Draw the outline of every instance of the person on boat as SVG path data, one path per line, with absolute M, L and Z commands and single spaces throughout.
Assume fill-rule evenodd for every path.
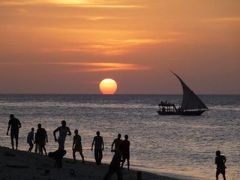
M 77 129 L 74 131 L 75 135 L 73 138 L 73 148 L 72 146 L 73 152 L 73 158 L 75 163 L 76 161 L 76 152 L 79 152 L 82 159 L 83 164 L 84 162 L 84 157 L 82 152 L 82 148 L 81 137 L 78 133 L 78 130 Z
M 97 130 L 96 135 L 93 140 L 91 147 L 91 151 L 93 151 L 93 145 L 94 147 L 94 154 L 97 166 L 98 165 L 102 164 L 101 163 L 102 157 L 103 157 L 102 152 L 104 149 L 104 143 L 103 138 L 104 137 L 100 136 L 100 132 L 98 131 Z
M 162 107 L 162 112 L 165 113 L 166 111 L 165 107 Z
M 28 152 L 31 152 L 33 148 L 34 144 L 34 128 L 31 128 L 31 130 L 28 134 L 27 139 L 27 143 L 29 144 L 29 148 Z
M 17 151 L 18 147 L 18 145 L 19 131 L 20 127 L 21 129 L 21 124 L 19 120 L 16 118 L 15 117 L 13 114 L 10 114 L 10 119 L 8 123 L 7 133 L 6 134 L 8 135 L 10 129 L 11 144 L 13 151 L 14 149 L 14 140 L 15 138 L 16 145 L 16 147 L 15 145 Z
M 59 146 L 59 149 L 63 149 L 64 151 L 65 147 L 64 148 L 65 144 L 65 140 L 67 135 L 71 136 L 71 132 L 69 127 L 66 126 L 66 121 L 63 120 L 61 123 L 62 126 L 61 126 L 54 130 L 53 134 L 54 136 L 55 141 L 58 142 Z M 56 134 L 58 132 L 59 132 L 59 136 L 57 139 Z
M 118 134 L 118 137 L 115 139 L 114 140 L 111 146 L 111 150 L 112 152 L 116 151 L 120 151 L 120 147 L 122 142 L 121 135 L 122 134 Z
M 219 175 L 222 174 L 224 180 L 226 180 L 226 176 L 225 173 L 226 175 L 225 171 L 226 167 L 225 165 L 226 161 L 226 157 L 220 154 L 222 153 L 218 150 L 219 151 L 216 151 L 215 163 L 217 167 L 216 172 L 216 180 L 218 180 Z
M 48 141 L 48 138 L 46 130 L 43 128 L 42 128 L 41 124 L 38 124 L 38 128 L 36 133 L 35 136 L 35 141 L 36 147 L 35 151 L 38 150 L 39 152 L 39 154 L 43 154 L 43 150 L 46 156 L 47 154 L 47 152 L 45 146 Z
M 128 135 L 125 135 L 125 139 L 121 144 L 122 159 L 122 163 L 121 167 L 123 167 L 124 164 L 127 159 L 127 166 L 129 171 L 130 163 L 130 141 L 128 139 Z

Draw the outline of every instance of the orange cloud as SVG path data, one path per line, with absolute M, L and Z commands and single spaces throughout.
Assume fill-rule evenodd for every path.
M 151 68 L 145 66 L 136 64 L 120 63 L 88 63 L 86 62 L 82 63 L 68 62 L 66 63 L 50 63 L 48 64 L 56 65 L 73 66 L 79 66 L 81 70 L 81 71 L 90 72 L 95 72 L 112 71 L 131 71 L 144 70 L 148 70 Z
M 32 63 L 26 62 L 28 63 L 6 62 L 1 62 L 0 65 L 3 66 L 47 66 L 51 65 L 54 66 L 65 66 L 74 67 L 75 70 L 77 66 L 78 68 L 79 66 L 79 71 L 84 72 L 96 72 L 115 71 L 133 71 L 148 70 L 152 69 L 148 66 L 145 66 L 137 64 L 125 63 L 104 63 L 106 62 L 97 63 L 79 62 L 81 63 L 75 62 L 63 62 L 45 63 Z
M 210 22 L 236 22 L 234 23 L 239 22 L 240 22 L 240 16 L 235 16 L 237 17 L 225 17 L 213 18 L 209 18 L 205 21 Z
M 109 39 L 109 40 L 85 43 L 78 44 L 74 44 L 74 46 L 64 47 L 55 48 L 51 49 L 43 49 L 43 51 L 48 52 L 54 51 L 65 52 L 82 52 L 98 54 L 109 55 L 122 55 L 132 51 L 135 47 L 136 48 L 143 46 L 154 45 L 165 43 L 170 43 L 175 42 L 179 40 L 178 38 L 166 38 L 160 39 L 142 38 L 136 39 L 138 38 L 134 39 Z
M 143 8 L 143 6 L 141 5 L 135 5 L 127 3 L 121 3 L 117 1 L 115 2 L 103 1 L 85 0 L 4 0 L 0 2 L 0 6 L 15 6 L 34 5 L 50 5 L 69 6 L 79 7 L 86 8 L 121 8 L 119 9 L 126 8 Z

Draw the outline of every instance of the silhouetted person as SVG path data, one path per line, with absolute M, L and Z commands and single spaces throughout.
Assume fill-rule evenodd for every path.
M 120 165 L 121 161 L 121 155 L 120 151 L 115 151 L 115 153 L 110 164 L 108 173 L 105 176 L 103 180 L 108 180 L 115 172 L 117 175 L 117 180 L 122 180 L 122 174 Z
M 215 164 L 217 165 L 216 176 L 216 180 L 218 180 L 219 173 L 220 174 L 224 175 L 223 176 L 223 179 L 226 180 L 225 173 L 226 165 L 225 167 L 226 157 L 220 154 L 222 153 L 220 151 L 216 151 L 216 153 Z
M 127 159 L 127 163 L 128 169 L 129 171 L 130 161 L 130 142 L 128 140 L 128 135 L 125 135 L 125 140 L 123 140 L 121 144 L 122 158 L 122 168 L 124 164 Z
M 41 127 L 41 124 L 38 124 L 38 128 L 35 134 L 35 138 L 34 142 L 35 146 L 35 153 L 40 153 L 39 142 L 39 135 L 38 130 L 40 125 Z
M 62 168 L 62 160 L 65 154 L 66 154 L 66 150 L 60 149 L 57 150 L 53 152 L 50 152 L 48 155 L 48 157 L 53 158 L 55 161 L 55 167 L 58 168 Z
M 121 138 L 121 134 L 118 134 L 118 137 L 115 139 L 114 140 L 111 146 L 111 151 L 120 151 L 120 147 L 122 142 Z
M 163 107 L 162 110 L 163 113 L 167 112 L 166 111 L 165 107 Z
M 47 133 L 45 129 L 41 127 L 41 124 L 38 124 L 38 128 L 35 136 L 35 143 L 37 147 L 38 149 L 39 147 L 39 154 L 43 154 L 43 150 L 46 156 L 47 154 L 45 146 L 48 141 L 48 138 Z
M 73 138 L 73 148 L 72 146 L 73 152 L 73 158 L 75 162 L 76 160 L 76 152 L 80 152 L 79 153 L 82 159 L 83 164 L 84 162 L 84 157 L 82 152 L 82 148 L 81 137 L 78 133 L 78 130 L 77 129 L 74 131 L 75 135 Z
M 55 141 L 58 142 L 59 146 L 59 150 L 60 149 L 64 150 L 65 149 L 64 145 L 65 147 L 65 140 L 67 135 L 71 135 L 71 131 L 70 131 L 69 127 L 66 126 L 66 121 L 62 121 L 61 124 L 63 125 L 54 130 L 53 134 L 54 136 Z M 59 132 L 59 135 L 57 139 L 56 134 L 56 133 Z
M 27 143 L 29 144 L 29 148 L 28 152 L 31 152 L 33 148 L 34 144 L 34 128 L 31 128 L 31 130 L 28 134 L 27 139 Z
M 8 123 L 8 127 L 6 135 L 7 134 L 8 136 L 9 130 L 10 128 L 10 133 L 11 141 L 12 149 L 14 149 L 14 138 L 16 142 L 16 151 L 18 148 L 18 144 L 19 132 L 19 128 L 21 128 L 21 124 L 19 120 L 16 118 L 15 118 L 13 114 L 10 114 L 10 119 Z
M 100 136 L 100 132 L 98 130 L 96 133 L 97 136 L 95 136 L 92 143 L 91 150 L 93 150 L 93 145 L 94 147 L 94 153 L 97 166 L 98 165 L 102 164 L 101 163 L 102 157 L 103 157 L 102 152 L 104 149 L 104 144 L 102 136 Z
M 38 142 L 37 131 L 35 134 L 34 145 L 35 143 L 35 153 L 40 153 L 40 151 Z

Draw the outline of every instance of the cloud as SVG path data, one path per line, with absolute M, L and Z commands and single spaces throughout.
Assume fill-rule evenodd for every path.
M 110 20 L 122 20 L 127 18 L 119 17 L 115 17 L 101 16 L 83 16 L 80 18 L 86 19 L 84 20 L 95 21 Z
M 66 46 L 64 47 L 43 49 L 44 52 L 72 52 L 87 53 L 100 54 L 108 56 L 121 55 L 128 53 L 139 47 L 156 45 L 166 43 L 170 43 L 178 41 L 180 39 L 174 38 L 164 38 L 160 39 L 142 38 L 137 38 L 135 39 L 111 39 L 103 41 L 92 42 L 86 43 L 74 44 L 74 46 Z
M 213 18 L 209 18 L 204 21 L 211 22 L 221 22 L 219 23 L 224 22 L 235 22 L 233 23 L 238 22 L 240 22 L 240 16 L 237 16 L 233 17 L 225 17 Z
M 55 65 L 72 66 L 80 66 L 79 71 L 92 72 L 97 72 L 114 71 L 135 71 L 144 70 L 148 70 L 151 68 L 142 65 L 126 63 L 102 63 L 104 62 L 98 63 L 91 63 L 85 62 L 81 63 L 71 62 L 67 62 L 65 63 L 50 63 L 48 64 Z
M 137 5 L 126 3 L 121 3 L 117 1 L 116 2 L 112 1 L 111 2 L 102 0 L 95 1 L 93 0 L 4 0 L 0 2 L 0 6 L 20 6 L 39 5 L 50 5 L 67 6 L 71 6 L 85 8 L 116 8 L 120 9 L 124 8 L 142 8 L 145 6 L 141 5 Z
M 60 62 L 46 63 L 42 63 L 18 62 L 1 62 L 0 64 L 2 67 L 5 66 L 21 66 L 28 67 L 37 66 L 56 66 L 54 67 L 61 66 L 68 67 L 68 69 L 70 68 L 74 69 L 69 71 L 73 72 L 71 71 L 78 72 L 98 72 L 117 71 L 139 71 L 148 70 L 152 69 L 148 66 L 138 64 L 124 63 L 119 63 L 99 62 L 94 63 L 82 62 Z

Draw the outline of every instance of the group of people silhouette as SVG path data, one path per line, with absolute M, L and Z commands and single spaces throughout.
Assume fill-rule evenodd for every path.
M 32 152 L 35 143 L 35 153 L 43 154 L 53 158 L 57 161 L 56 166 L 58 167 L 62 167 L 61 161 L 63 157 L 66 153 L 65 148 L 65 141 L 67 136 L 71 136 L 71 132 L 69 127 L 67 126 L 66 121 L 62 120 L 60 126 L 53 131 L 54 140 L 58 143 L 58 149 L 54 152 L 47 153 L 45 146 L 48 142 L 48 138 L 47 131 L 43 128 L 41 124 L 39 124 L 35 134 L 35 129 L 31 127 L 31 131 L 27 134 L 27 142 L 29 146 L 28 152 Z M 122 168 L 127 159 L 127 163 L 128 171 L 130 165 L 129 161 L 130 157 L 130 143 L 128 140 L 128 135 L 125 135 L 125 140 L 121 140 L 121 134 L 118 134 L 118 136 L 113 142 L 111 147 L 111 151 L 121 156 L 120 161 L 122 162 L 121 166 Z M 11 113 L 10 118 L 8 123 L 7 134 L 8 136 L 10 130 L 11 143 L 12 149 L 18 149 L 19 130 L 21 127 L 21 122 Z M 104 143 L 102 135 L 101 137 L 99 132 L 97 130 L 96 135 L 93 139 L 91 146 L 91 152 L 94 148 L 94 153 L 96 164 L 100 165 L 103 157 Z M 77 129 L 74 132 L 73 142 L 72 149 L 73 159 L 76 163 L 76 153 L 78 152 L 80 154 L 83 163 L 85 162 L 82 148 L 81 137 Z
M 71 135 L 70 128 L 66 126 L 66 121 L 62 121 L 60 127 L 56 128 L 53 132 L 54 139 L 58 144 L 58 149 L 54 152 L 47 153 L 45 146 L 48 141 L 47 131 L 43 128 L 41 124 L 38 124 L 38 129 L 34 135 L 34 128 L 32 128 L 27 137 L 27 142 L 29 145 L 28 151 L 31 152 L 35 143 L 35 152 L 40 154 L 44 154 L 56 160 L 56 167 L 62 168 L 62 161 L 63 157 L 66 153 L 65 148 L 65 143 L 66 137 Z M 117 174 L 118 180 L 122 180 L 122 176 L 121 169 L 127 160 L 127 166 L 129 171 L 130 161 L 129 163 L 130 157 L 130 143 L 128 139 L 128 135 L 126 135 L 124 140 L 121 139 L 121 134 L 118 134 L 118 136 L 113 142 L 111 146 L 111 151 L 115 153 L 110 164 L 108 172 L 104 178 L 106 180 L 110 177 L 115 173 Z M 11 113 L 10 118 L 8 123 L 7 134 L 8 135 L 10 129 L 11 144 L 13 149 L 18 149 L 19 130 L 21 127 L 21 122 Z M 99 131 L 97 131 L 92 143 L 91 148 L 92 152 L 94 148 L 94 153 L 96 164 L 100 165 L 103 157 L 104 143 L 102 135 L 101 137 Z M 226 180 L 225 169 L 226 157 L 222 155 L 219 149 L 216 153 L 215 163 L 217 167 L 216 172 L 216 180 L 218 180 L 219 175 L 222 174 L 224 180 Z M 74 132 L 73 143 L 72 147 L 73 153 L 73 157 L 74 163 L 76 160 L 76 154 L 78 151 L 84 164 L 84 157 L 82 149 L 81 137 L 77 129 Z M 14 139 L 15 141 L 15 148 L 14 147 Z M 58 132 L 58 137 L 56 136 Z

